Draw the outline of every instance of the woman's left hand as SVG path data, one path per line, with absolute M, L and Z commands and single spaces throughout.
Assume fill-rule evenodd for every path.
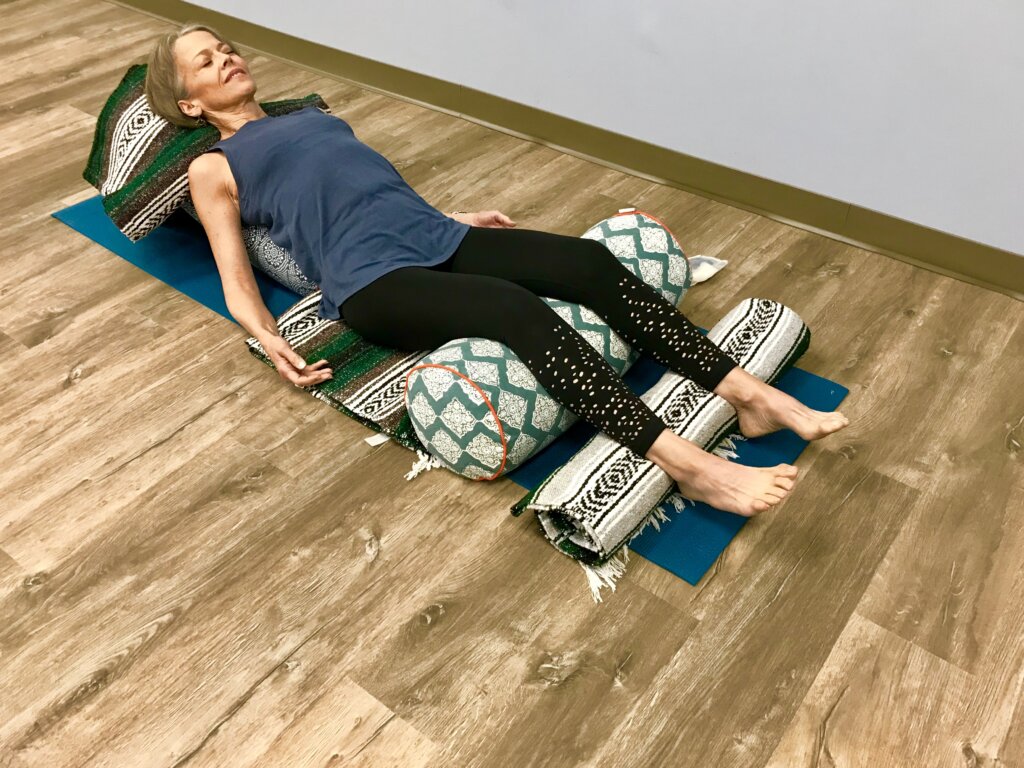
M 508 228 L 516 226 L 515 222 L 504 214 L 495 210 L 487 211 L 476 212 L 469 214 L 471 225 L 480 227 L 499 228 Z

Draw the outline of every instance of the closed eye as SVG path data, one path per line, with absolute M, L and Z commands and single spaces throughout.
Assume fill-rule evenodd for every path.
M 230 48 L 228 48 L 228 50 L 224 52 L 228 54 L 233 54 L 235 53 L 234 49 Z M 212 63 L 212 60 L 207 61 L 200 66 L 204 67 Z

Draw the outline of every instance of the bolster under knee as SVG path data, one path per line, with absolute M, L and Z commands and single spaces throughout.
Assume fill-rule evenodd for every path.
M 517 467 L 551 443 L 577 421 L 579 416 L 551 396 L 514 352 L 502 342 L 481 338 L 457 338 L 426 355 L 408 374 L 406 399 L 409 416 L 417 435 L 437 462 L 467 478 L 492 480 Z M 689 262 L 668 228 L 645 213 L 620 213 L 595 224 L 581 236 L 603 242 L 620 263 L 661 293 L 672 305 L 678 305 L 692 282 Z M 627 372 L 640 356 L 600 316 L 583 305 L 541 296 L 552 309 L 602 355 L 620 377 Z

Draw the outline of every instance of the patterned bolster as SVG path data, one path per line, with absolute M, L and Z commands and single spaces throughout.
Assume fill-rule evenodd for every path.
M 683 502 L 674 480 L 661 468 L 608 437 L 604 432 L 598 432 L 567 462 L 511 508 L 515 516 L 528 509 L 536 512 L 543 534 L 557 548 L 587 566 L 600 566 L 650 522 L 668 519 L 659 514 L 661 504 L 675 495 L 674 506 L 681 510 Z M 733 309 L 707 335 L 738 361 L 747 372 L 768 383 L 776 381 L 810 345 L 810 331 L 798 315 L 780 303 L 765 299 L 746 299 Z M 678 434 L 710 451 L 738 425 L 735 409 L 725 400 L 670 369 L 641 398 Z
M 492 480 L 522 464 L 567 430 L 579 417 L 547 392 L 523 362 L 506 345 L 490 339 L 462 338 L 450 342 L 427 355 L 409 372 L 406 401 L 414 432 L 437 462 L 469 479 Z M 602 241 L 621 263 L 659 291 L 667 299 L 678 306 L 693 278 L 688 260 L 669 229 L 649 214 L 638 212 L 617 214 L 592 226 L 581 237 Z M 585 306 L 546 297 L 540 297 L 602 355 L 620 377 L 640 357 L 598 315 Z
M 244 225 L 242 229 L 243 241 L 251 264 L 272 279 L 302 296 L 307 296 L 320 289 L 318 285 L 304 274 L 289 251 L 274 243 L 269 234 L 269 228 L 262 225 Z M 181 202 L 181 206 L 196 222 L 200 220 L 190 196 Z

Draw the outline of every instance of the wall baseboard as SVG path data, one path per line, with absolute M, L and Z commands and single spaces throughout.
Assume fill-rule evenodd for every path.
M 174 23 L 193 21 L 209 24 L 247 48 L 389 96 L 443 111 L 628 173 L 721 202 L 864 249 L 869 250 L 1024 301 L 1024 256 L 839 200 L 733 169 L 460 85 L 413 72 L 324 46 L 179 0 L 107 0 L 118 5 Z

